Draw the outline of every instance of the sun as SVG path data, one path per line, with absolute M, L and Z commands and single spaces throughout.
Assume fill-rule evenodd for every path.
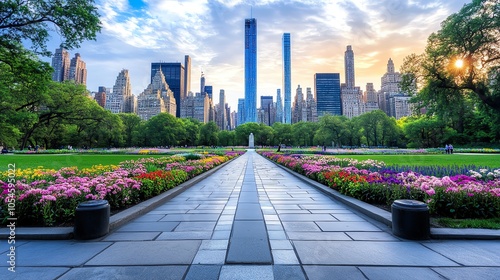
M 461 59 L 457 59 L 455 62 L 455 67 L 458 68 L 462 68 L 464 65 L 464 61 Z

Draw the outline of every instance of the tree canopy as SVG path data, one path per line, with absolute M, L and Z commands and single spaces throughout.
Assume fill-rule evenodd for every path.
M 499 89 L 500 77 L 500 2 L 491 0 L 475 0 L 467 4 L 457 13 L 450 15 L 441 25 L 441 29 L 429 36 L 427 46 L 424 53 L 420 55 L 411 55 L 406 58 L 402 67 L 403 79 L 403 88 L 410 92 L 414 92 L 415 85 L 418 91 L 425 93 L 419 100 L 424 105 L 443 102 L 447 100 L 461 102 L 465 99 L 472 98 L 479 100 L 500 115 L 500 93 Z
M 78 48 L 84 40 L 94 40 L 101 27 L 98 13 L 93 0 L 4 0 L 0 2 L 0 47 L 9 49 L 18 48 L 18 44 L 27 41 L 32 44 L 32 50 L 40 54 L 49 55 L 46 44 L 50 37 L 50 32 L 55 32 L 62 37 L 61 46 L 68 49 Z

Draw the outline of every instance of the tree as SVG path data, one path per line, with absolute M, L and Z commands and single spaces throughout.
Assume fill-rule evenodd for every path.
M 285 124 L 277 122 L 272 125 L 274 132 L 273 134 L 274 136 L 273 144 L 278 145 L 284 144 L 287 145 L 291 145 L 292 143 L 293 138 L 292 129 L 292 125 L 290 124 Z
M 200 138 L 200 130 L 203 125 L 200 121 L 192 118 L 183 118 L 181 119 L 180 119 L 186 132 L 181 139 L 180 142 L 181 145 L 193 146 L 197 144 Z
M 441 30 L 429 36 L 426 49 L 424 55 L 410 55 L 405 61 L 402 68 L 403 77 L 403 88 L 410 92 L 412 87 L 424 90 L 426 97 L 419 100 L 441 103 L 444 99 L 452 101 L 450 107 L 459 106 L 462 99 L 472 97 L 476 98 L 500 115 L 500 92 L 497 85 L 500 80 L 500 16 L 500 5 L 498 1 L 484 0 L 473 0 L 472 3 L 466 4 L 459 12 L 448 17 L 441 25 Z
M 318 126 L 319 128 L 316 132 L 314 136 L 314 140 L 316 144 L 329 146 L 333 141 L 335 145 L 339 146 L 347 144 L 345 140 L 348 133 L 347 121 L 348 119 L 344 116 L 335 116 L 327 114 L 320 118 Z
M 363 136 L 366 138 L 367 144 L 369 146 L 383 146 L 394 145 L 394 140 L 397 144 L 397 127 L 395 119 L 388 117 L 385 113 L 380 110 L 376 110 L 359 116 L 359 122 Z
M 200 132 L 200 144 L 204 145 L 213 146 L 217 145 L 218 143 L 218 133 L 219 129 L 215 122 L 211 121 L 211 122 L 205 124 L 201 127 Z
M 235 138 L 236 136 L 235 131 L 220 130 L 218 134 L 219 145 L 224 146 L 234 146 L 235 144 Z
M 171 115 L 167 113 L 161 113 L 149 119 L 146 123 L 146 132 L 148 142 L 144 144 L 152 146 L 173 146 L 178 145 L 179 139 L 178 135 L 182 135 L 185 133 L 184 128 L 180 120 Z
M 295 143 L 296 144 L 302 146 L 311 146 L 313 143 L 314 133 L 318 127 L 317 123 L 309 122 L 302 122 L 302 121 L 291 125 L 293 126 L 292 127 L 292 133 L 294 137 Z
M 259 124 L 254 122 L 250 122 L 237 126 L 235 130 L 236 140 L 236 144 L 239 145 L 244 146 L 248 146 L 249 144 L 249 137 L 250 133 L 254 133 L 254 140 L 256 139 L 258 132 L 260 128 Z
M 117 115 L 120 117 L 123 124 L 123 131 L 124 143 L 126 147 L 130 147 L 133 146 L 134 142 L 134 138 L 137 134 L 142 121 L 138 115 L 137 114 L 129 113 L 121 113 Z
M 54 29 L 62 39 L 61 47 L 71 49 L 79 47 L 82 42 L 88 39 L 94 40 L 101 27 L 98 13 L 93 0 L 4 0 L 0 2 L 0 48 L 13 49 L 18 49 L 20 44 L 25 41 L 30 42 L 34 51 L 46 55 L 50 55 L 46 47 L 46 44 L 50 36 L 49 31 Z
M 407 118 L 405 123 L 403 125 L 403 130 L 407 138 L 411 140 L 407 145 L 412 148 L 427 148 L 443 146 L 447 143 L 454 131 L 447 127 L 445 123 L 439 121 L 437 117 L 431 117 L 423 116 L 421 117 Z

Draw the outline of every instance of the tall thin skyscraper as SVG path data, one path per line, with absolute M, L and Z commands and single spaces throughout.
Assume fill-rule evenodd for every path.
M 290 33 L 284 33 L 282 38 L 283 52 L 282 50 L 283 62 L 283 78 L 284 100 L 284 123 L 291 124 L 291 48 Z
M 185 55 L 185 61 L 184 65 L 185 69 L 184 76 L 184 91 L 182 97 L 181 95 L 181 99 L 183 99 L 187 97 L 188 92 L 192 91 L 191 90 L 191 59 L 189 55 Z
M 250 19 L 245 19 L 245 107 L 246 113 L 244 122 L 257 122 L 257 23 L 255 17 Z
M 176 117 L 180 117 L 180 112 L 181 98 L 184 92 L 184 88 L 185 68 L 180 62 L 172 63 L 158 62 L 160 63 L 151 63 L 151 82 L 153 82 L 153 79 L 157 71 L 161 70 L 170 89 L 174 93 L 174 97 L 176 101 Z
M 281 90 L 279 89 L 277 89 L 276 114 L 276 122 L 284 123 L 283 122 L 283 105 L 281 95 Z
M 345 52 L 345 70 L 346 88 L 351 89 L 355 87 L 355 80 L 354 59 L 354 53 L 351 45 L 347 45 L 347 49 Z
M 203 72 L 201 72 L 200 85 L 200 92 L 202 95 L 205 94 L 205 77 Z
M 342 115 L 341 89 L 340 88 L 340 73 L 316 73 L 314 77 L 315 85 L 315 94 L 317 106 L 317 110 L 318 118 L 326 114 L 337 115 Z
M 70 60 L 68 51 L 63 48 L 57 48 L 52 59 L 52 66 L 54 69 L 54 71 L 52 75 L 52 79 L 53 81 L 62 82 L 69 79 L 70 64 Z

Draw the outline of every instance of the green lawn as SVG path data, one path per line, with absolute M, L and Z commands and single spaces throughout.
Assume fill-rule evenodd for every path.
M 35 154 L 22 155 L 8 154 L 6 155 L 0 155 L 0 171 L 6 171 L 9 164 L 15 164 L 17 169 L 36 168 L 40 166 L 45 167 L 43 168 L 57 169 L 64 167 L 76 166 L 80 168 L 93 167 L 91 166 L 100 164 L 104 165 L 117 164 L 123 161 L 149 157 L 157 157 L 170 156 L 168 155 L 110 155 L 88 154 L 63 154 L 59 155 Z
M 352 158 L 360 160 L 364 160 L 371 159 L 385 162 L 388 165 L 402 165 L 425 166 L 442 166 L 459 165 L 457 166 L 467 165 L 486 166 L 492 168 L 500 168 L 500 154 L 483 154 L 479 155 L 471 154 L 450 154 L 452 155 L 443 154 L 441 155 L 341 155 L 335 156 L 341 158 Z

